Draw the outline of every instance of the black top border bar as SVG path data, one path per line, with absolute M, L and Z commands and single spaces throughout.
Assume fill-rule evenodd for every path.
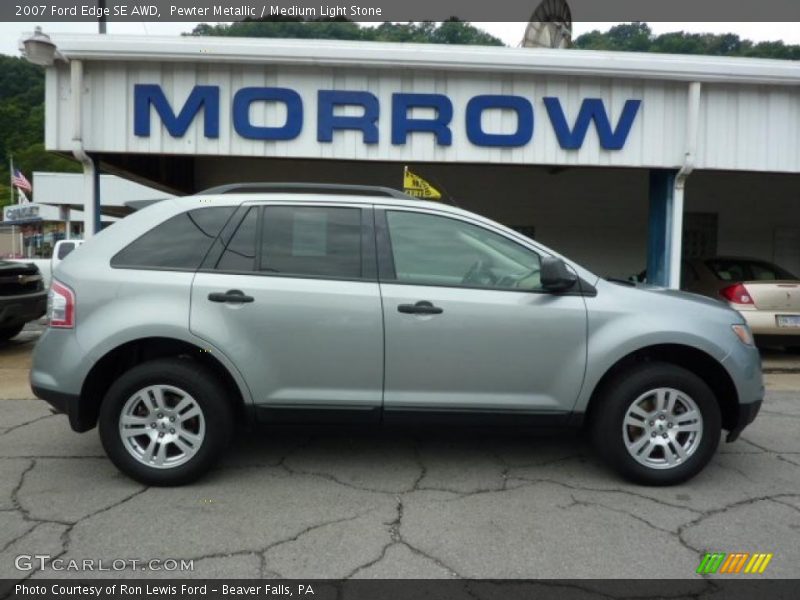
M 11 22 L 91 22 L 103 19 L 109 22 L 225 22 L 271 18 L 340 19 L 368 22 L 442 21 L 452 17 L 465 21 L 501 22 L 528 22 L 541 0 L 497 0 L 490 2 L 461 0 L 350 0 L 248 0 L 4 0 L 0 4 L 0 20 Z M 631 21 L 712 22 L 722 18 L 728 22 L 775 22 L 800 21 L 800 2 L 793 0 L 759 0 L 755 2 L 742 2 L 727 0 L 572 0 L 566 0 L 574 22 L 626 22 Z M 552 6 L 554 0 L 543 0 Z

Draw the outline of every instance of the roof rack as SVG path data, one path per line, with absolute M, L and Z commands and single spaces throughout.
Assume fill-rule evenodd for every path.
M 376 195 L 408 200 L 418 200 L 412 196 L 388 187 L 345 184 L 303 183 L 237 183 L 227 184 L 207 189 L 197 193 L 201 195 L 235 193 L 255 193 L 264 192 L 273 193 L 280 192 L 303 193 L 327 193 L 372 196 Z

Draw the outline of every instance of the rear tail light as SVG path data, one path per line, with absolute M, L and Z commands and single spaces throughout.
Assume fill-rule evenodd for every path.
M 723 288 L 719 294 L 729 302 L 737 304 L 754 304 L 752 298 L 743 284 L 739 283 Z
M 75 294 L 69 287 L 53 279 L 48 296 L 48 305 L 47 309 L 48 325 L 55 328 L 73 328 L 75 323 Z

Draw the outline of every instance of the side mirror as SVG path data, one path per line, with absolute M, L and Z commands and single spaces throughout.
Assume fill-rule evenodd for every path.
M 577 281 L 577 275 L 569 269 L 562 259 L 554 257 L 542 257 L 540 269 L 540 279 L 542 287 L 547 291 L 552 292 L 561 292 L 566 291 L 573 287 Z

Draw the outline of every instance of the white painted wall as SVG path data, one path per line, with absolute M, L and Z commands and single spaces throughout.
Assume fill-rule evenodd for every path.
M 102 60 L 102 55 L 86 62 L 84 96 L 84 146 L 94 152 L 147 153 L 213 156 L 324 158 L 377 161 L 428 161 L 467 163 L 564 165 L 677 168 L 682 164 L 685 150 L 687 81 L 638 78 L 633 70 L 630 76 L 603 77 L 600 59 L 614 63 L 614 59 L 601 56 L 593 64 L 598 74 L 575 76 L 518 68 L 513 72 L 473 71 L 454 62 L 435 69 L 410 69 L 400 63 L 379 68 L 362 66 L 330 67 L 269 64 L 269 57 L 260 58 L 264 64 L 217 62 L 211 54 L 196 62 Z M 696 168 L 800 172 L 800 86 L 715 83 L 703 83 Z M 231 101 L 234 92 L 245 86 L 289 87 L 303 97 L 304 126 L 297 139 L 271 142 L 241 138 L 232 128 Z M 201 114 L 182 138 L 172 138 L 151 109 L 153 128 L 150 138 L 133 135 L 133 88 L 136 83 L 160 84 L 176 112 L 180 109 L 195 84 L 220 86 L 220 134 L 218 139 L 204 138 Z M 521 95 L 533 102 L 535 121 L 533 140 L 523 147 L 506 149 L 477 147 L 466 138 L 464 113 L 468 99 L 479 94 Z M 620 151 L 601 149 L 592 126 L 581 150 L 564 150 L 559 146 L 543 105 L 543 96 L 559 97 L 569 123 L 573 123 L 584 98 L 602 98 L 615 125 L 626 99 L 641 99 L 642 103 L 626 143 Z M 380 144 L 364 145 L 359 131 L 336 132 L 332 143 L 317 142 L 317 94 L 319 89 L 368 90 L 380 98 Z M 391 145 L 391 94 L 398 92 L 442 93 L 448 96 L 454 105 L 453 146 L 437 146 L 431 134 L 412 134 L 406 145 Z M 72 94 L 68 67 L 60 63 L 46 72 L 46 148 L 71 152 L 72 126 Z M 255 124 L 280 125 L 285 121 L 283 105 L 256 103 L 250 111 Z M 485 128 L 493 133 L 514 131 L 517 117 L 504 110 L 485 113 Z M 689 57 L 670 57 L 677 71 Z M 371 45 L 364 45 L 364 64 L 368 64 Z M 498 49 L 497 60 L 511 49 Z M 252 42 L 268 49 L 269 41 Z M 775 61 L 754 61 L 754 67 Z

